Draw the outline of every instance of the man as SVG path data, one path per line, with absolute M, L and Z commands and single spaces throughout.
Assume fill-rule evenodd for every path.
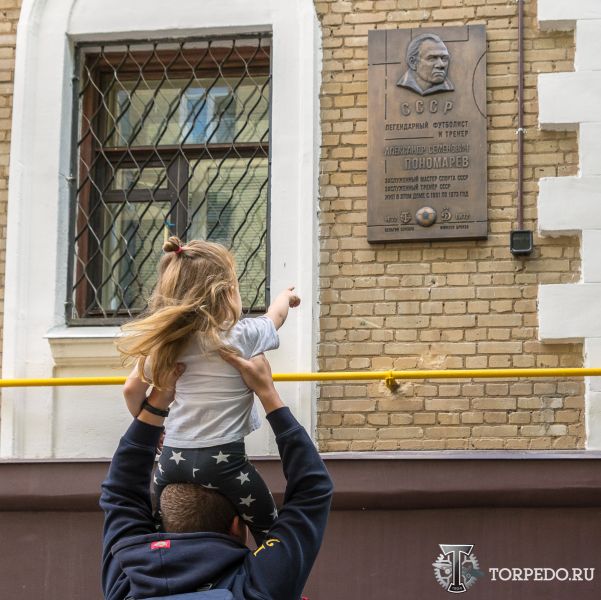
M 246 384 L 255 392 L 262 403 L 276 438 L 287 482 L 283 506 L 264 543 L 253 553 L 245 545 L 247 530 L 227 499 L 215 492 L 192 484 L 175 484 L 173 494 L 166 487 L 167 501 L 160 501 L 166 533 L 156 533 L 152 513 L 149 488 L 156 447 L 160 437 L 164 418 L 160 413 L 166 411 L 173 398 L 173 390 L 152 390 L 145 407 L 126 431 L 113 458 L 108 475 L 102 486 L 100 504 L 105 513 L 102 582 L 105 600 L 153 598 L 210 590 L 206 599 L 299 600 L 323 538 L 333 489 L 327 470 L 307 433 L 283 404 L 273 385 L 269 364 L 262 354 L 249 361 L 239 357 L 227 357 L 228 361 L 239 370 Z M 169 387 L 173 388 L 179 372 L 174 372 Z
M 447 78 L 450 59 L 449 53 L 446 46 L 439 36 L 432 34 L 421 34 L 414 38 L 409 44 L 407 48 L 406 58 L 409 68 L 402 76 L 396 84 L 401 87 L 406 87 L 423 96 L 435 93 L 454 90 L 453 83 Z

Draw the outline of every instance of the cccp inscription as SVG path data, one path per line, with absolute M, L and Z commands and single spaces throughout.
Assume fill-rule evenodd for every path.
M 368 39 L 368 242 L 378 242 L 459 238 L 485 238 L 487 233 L 486 51 L 486 37 L 484 25 L 472 26 L 370 31 Z

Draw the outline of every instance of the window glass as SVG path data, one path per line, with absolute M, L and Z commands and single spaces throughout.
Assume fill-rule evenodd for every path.
M 102 277 L 100 284 L 102 305 L 112 312 L 127 308 L 134 309 L 143 309 L 147 302 L 147 295 L 156 282 L 157 268 L 161 255 L 160 246 L 163 242 L 164 234 L 163 215 L 169 210 L 168 203 L 113 203 L 108 205 L 105 215 L 106 223 L 104 229 L 108 234 L 104 240 L 101 253 L 103 262 Z
M 269 98 L 268 77 L 258 76 L 251 81 L 240 83 L 239 79 L 233 78 L 206 79 L 196 80 L 191 84 L 188 80 L 158 81 L 145 81 L 143 88 L 137 81 L 120 81 L 118 89 L 111 90 L 108 103 L 109 107 L 105 135 L 110 146 L 151 146 L 158 145 L 248 142 L 266 140 L 269 126 Z
M 189 187 L 189 208 L 192 218 L 188 237 L 215 241 L 232 248 L 236 261 L 243 306 L 252 306 L 265 291 L 266 230 L 264 224 L 267 200 L 267 158 L 241 159 L 235 158 L 219 162 L 202 161 L 194 171 Z
M 166 169 L 160 168 L 145 167 L 143 170 L 138 168 L 117 168 L 114 172 L 114 176 L 111 180 L 111 189 L 129 191 L 135 189 L 146 189 L 150 190 L 167 188 L 167 176 Z

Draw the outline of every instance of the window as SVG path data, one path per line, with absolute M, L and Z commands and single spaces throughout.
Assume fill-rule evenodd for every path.
M 70 283 L 67 301 L 67 320 L 72 324 L 95 323 L 114 324 L 143 310 L 156 279 L 157 265 L 165 237 L 176 235 L 183 239 L 205 239 L 225 244 L 235 254 L 245 312 L 265 311 L 268 286 L 268 209 L 270 96 L 270 37 L 256 34 L 244 37 L 112 45 L 81 45 L 78 49 L 81 67 L 78 96 L 77 185 L 74 195 L 71 231 Z

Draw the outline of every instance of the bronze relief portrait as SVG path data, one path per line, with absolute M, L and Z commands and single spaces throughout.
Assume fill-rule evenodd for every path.
M 406 61 L 408 68 L 397 83 L 398 86 L 407 88 L 423 96 L 441 92 L 454 91 L 454 85 L 448 77 L 448 72 L 450 61 L 450 54 L 445 44 L 440 37 L 434 34 L 428 33 L 419 35 L 409 43 L 406 53 Z

